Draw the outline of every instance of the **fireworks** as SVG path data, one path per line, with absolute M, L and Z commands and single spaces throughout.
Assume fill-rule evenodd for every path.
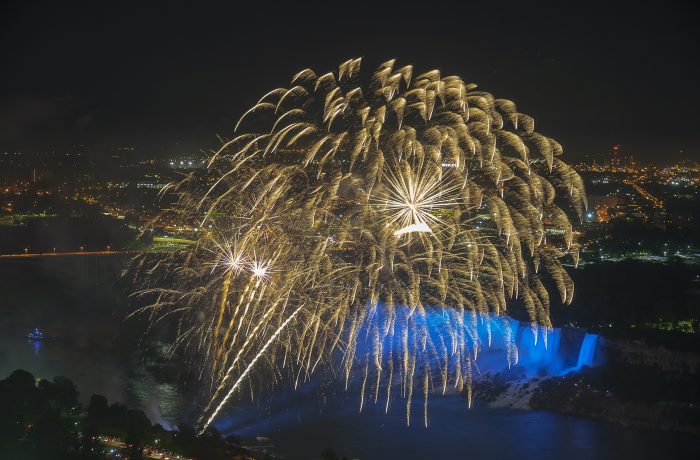
M 368 79 L 360 76 L 360 59 L 343 62 L 337 72 L 319 76 L 309 68 L 295 75 L 290 86 L 269 92 L 237 122 L 236 135 L 213 154 L 206 174 L 195 173 L 167 189 L 179 198 L 159 219 L 197 227 L 195 244 L 167 253 L 145 253 L 136 258 L 126 274 L 142 285 L 138 293 L 146 302 L 142 309 L 154 321 L 173 314 L 179 323 L 176 344 L 194 357 L 209 401 L 202 414 L 199 427 L 204 430 L 242 387 L 254 395 L 266 387 L 308 381 L 320 364 L 339 369 L 347 385 L 354 377 L 360 386 L 361 407 L 382 397 L 387 411 L 394 393 L 404 398 L 409 422 L 414 388 L 422 392 L 426 425 L 429 394 L 452 387 L 471 395 L 472 370 L 482 345 L 476 333 L 477 323 L 490 315 L 505 315 L 508 300 L 518 298 L 528 311 L 535 336 L 549 328 L 549 293 L 538 276 L 550 277 L 566 304 L 573 298 L 573 283 L 559 261 L 566 256 L 579 260 L 568 215 L 580 215 L 586 205 L 582 181 L 575 171 L 559 159 L 563 148 L 555 141 L 534 131 L 534 119 L 517 111 L 514 102 L 495 98 L 454 76 L 444 77 L 436 70 L 415 76 L 411 65 L 396 69 L 394 61 L 384 63 Z M 517 362 L 517 350 L 508 347 L 507 362 Z M 428 315 L 439 312 L 440 324 L 429 324 Z
M 386 177 L 386 185 L 388 192 L 385 196 L 373 197 L 373 203 L 383 209 L 382 214 L 388 210 L 387 225 L 400 227 L 393 233 L 397 236 L 407 233 L 416 232 L 432 232 L 428 222 L 435 224 L 442 223 L 438 215 L 432 212 L 438 209 L 448 209 L 457 204 L 456 187 L 451 185 L 444 180 L 439 169 L 431 174 L 420 170 L 414 171 L 409 167 L 404 165 L 404 171 L 394 174 L 391 170 Z

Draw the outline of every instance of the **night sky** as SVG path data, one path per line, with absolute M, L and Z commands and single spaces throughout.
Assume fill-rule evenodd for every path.
M 215 147 L 218 135 L 228 138 L 239 115 L 269 89 L 288 84 L 293 73 L 309 66 L 324 74 L 348 58 L 362 56 L 364 70 L 395 56 L 399 65 L 414 64 L 418 72 L 438 68 L 446 75 L 457 74 L 496 96 L 514 100 L 522 112 L 535 116 L 538 131 L 560 140 L 569 154 L 603 154 L 614 144 L 643 161 L 665 164 L 684 157 L 700 160 L 700 86 L 698 56 L 698 8 L 691 3 L 671 1 L 614 6 L 584 2 L 550 4 L 519 2 L 517 7 L 504 2 L 459 2 L 455 7 L 439 1 L 425 1 L 412 7 L 408 2 L 331 2 L 275 8 L 268 1 L 248 2 L 244 8 L 231 1 L 217 5 L 191 1 L 192 7 L 173 2 L 152 6 L 109 1 L 75 3 L 55 2 L 2 2 L 0 18 L 0 151 L 62 150 L 73 144 L 118 146 L 131 145 L 156 151 L 157 147 L 195 151 Z

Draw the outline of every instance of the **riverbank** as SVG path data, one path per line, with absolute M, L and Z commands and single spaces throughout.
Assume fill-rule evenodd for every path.
M 79 398 L 79 391 L 74 382 L 67 378 L 59 376 L 52 379 L 41 379 L 24 370 L 18 369 L 0 381 L 0 407 L 4 408 L 0 414 L 0 458 L 35 460 L 55 460 L 78 459 L 104 460 L 121 457 L 133 460 L 176 458 L 184 459 L 254 460 L 236 436 L 223 437 L 213 427 L 198 435 L 193 428 L 181 424 L 174 430 L 168 430 L 150 420 L 142 410 L 131 408 L 119 403 L 109 404 L 107 398 L 101 395 L 92 395 L 86 407 L 82 405 Z
M 660 345 L 651 346 L 640 340 L 603 339 L 598 344 L 598 366 L 564 372 L 560 375 L 541 375 L 533 378 L 522 365 L 499 372 L 482 374 L 475 382 L 474 397 L 488 403 L 493 407 L 504 407 L 541 410 L 608 421 L 627 426 L 636 426 L 659 430 L 677 431 L 700 436 L 700 381 L 698 377 L 700 358 L 697 352 L 670 350 Z

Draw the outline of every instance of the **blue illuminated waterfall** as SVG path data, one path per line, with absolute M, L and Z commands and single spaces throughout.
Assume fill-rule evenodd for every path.
M 528 325 L 511 320 L 511 329 L 517 331 L 514 335 L 519 357 L 518 365 L 522 367 L 531 375 L 539 374 L 560 375 L 579 370 L 584 366 L 593 367 L 596 363 L 596 352 L 599 336 L 592 333 L 583 333 L 578 329 L 554 328 L 550 330 L 539 328 L 535 331 Z M 494 352 L 498 352 L 498 346 L 492 347 Z
M 593 366 L 595 358 L 595 354 L 597 346 L 598 340 L 598 335 L 594 334 L 586 333 L 580 348 L 576 369 L 580 369 L 584 366 Z
M 401 328 L 405 327 L 408 321 L 424 325 L 435 343 L 449 349 L 454 345 L 450 342 L 452 335 L 447 331 L 461 324 L 465 329 L 465 335 L 478 351 L 478 356 L 475 363 L 479 373 L 492 372 L 499 372 L 516 366 L 531 377 L 550 375 L 560 375 L 579 370 L 584 366 L 592 367 L 596 362 L 597 334 L 587 333 L 575 328 L 545 328 L 535 324 L 522 322 L 507 316 L 499 316 L 488 314 L 474 315 L 470 312 L 466 312 L 461 322 L 454 318 L 460 319 L 456 313 L 447 308 L 426 308 L 422 316 L 412 314 L 410 309 L 398 307 L 393 313 L 398 319 L 394 322 L 390 333 L 383 338 L 382 350 L 391 350 L 396 357 L 403 345 L 400 339 L 403 335 Z M 358 342 L 357 355 L 361 356 L 373 347 L 373 336 L 365 333 L 366 339 Z M 385 313 L 380 303 L 373 312 L 374 321 L 383 322 Z M 456 364 L 450 360 L 447 366 L 451 367 Z M 435 362 L 431 367 L 439 364 Z

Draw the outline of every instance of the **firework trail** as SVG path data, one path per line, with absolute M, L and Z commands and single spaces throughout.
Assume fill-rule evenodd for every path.
M 141 286 L 136 294 L 145 302 L 140 310 L 154 322 L 172 315 L 179 326 L 175 345 L 187 351 L 196 363 L 209 401 L 198 425 L 203 431 L 244 384 L 252 393 L 287 382 L 306 382 L 320 365 L 331 365 L 349 383 L 356 368 L 361 384 L 361 406 L 384 395 L 388 411 L 393 390 L 405 398 L 408 424 L 414 388 L 422 392 L 426 425 L 428 394 L 452 387 L 471 395 L 472 372 L 481 345 L 475 330 L 484 317 L 505 315 L 509 299 L 519 299 L 527 310 L 535 336 L 549 328 L 549 294 L 539 276 L 551 280 L 565 304 L 573 300 L 573 283 L 559 261 L 566 256 L 579 260 L 569 216 L 580 216 L 587 203 L 579 175 L 560 159 L 562 148 L 556 141 L 535 131 L 533 118 L 517 111 L 515 104 L 482 91 L 454 76 L 442 77 L 438 70 L 415 75 L 411 66 L 396 68 L 392 59 L 363 79 L 359 58 L 342 63 L 337 72 L 320 75 L 307 68 L 293 77 L 290 87 L 268 92 L 238 120 L 236 135 L 213 154 L 206 172 L 196 172 L 163 191 L 176 194 L 178 202 L 159 216 L 154 226 L 177 226 L 191 230 L 193 244 L 177 250 L 142 253 L 125 273 Z M 428 313 L 438 311 L 442 319 L 438 326 L 428 325 Z M 517 347 L 508 345 L 506 360 L 517 364 Z

